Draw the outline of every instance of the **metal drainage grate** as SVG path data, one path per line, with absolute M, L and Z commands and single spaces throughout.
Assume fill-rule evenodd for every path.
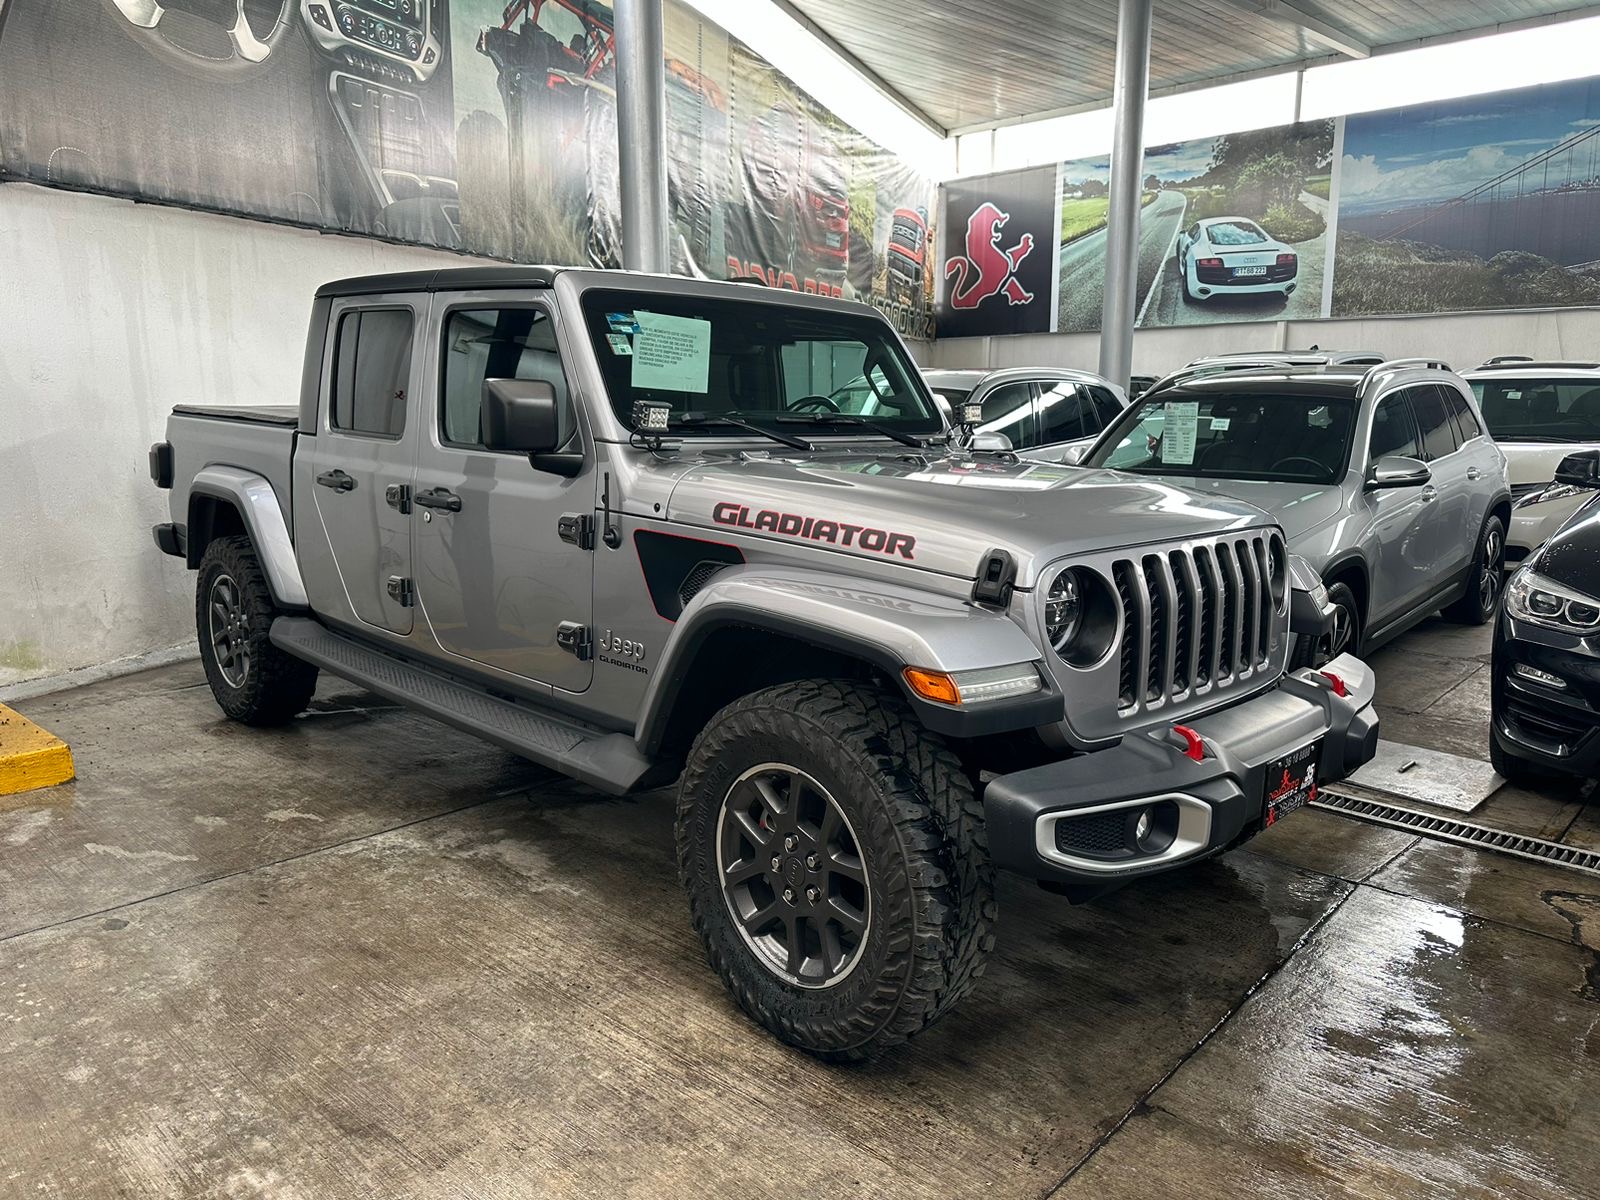
M 1524 859 L 1549 863 L 1600 875 L 1600 852 L 1510 833 L 1445 817 L 1323 790 L 1310 806 L 1336 812 L 1372 823 L 1403 829 L 1429 837 Z

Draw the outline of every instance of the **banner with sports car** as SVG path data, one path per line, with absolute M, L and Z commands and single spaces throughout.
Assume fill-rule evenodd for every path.
M 0 8 L 0 177 L 524 261 L 612 266 L 619 260 L 615 40 L 610 4 L 591 0 L 41 0 L 11 0 Z M 870 300 L 886 307 L 908 334 L 931 336 L 932 274 L 925 268 L 934 183 L 838 120 L 747 48 L 685 7 L 669 3 L 666 21 L 669 152 L 677 270 Z

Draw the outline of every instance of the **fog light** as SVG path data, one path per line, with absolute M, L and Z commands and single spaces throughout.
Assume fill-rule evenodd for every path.
M 1139 855 L 1148 856 L 1163 853 L 1171 847 L 1177 836 L 1179 819 L 1178 806 L 1169 800 L 1164 800 L 1139 810 L 1132 829 L 1134 847 Z
M 1136 824 L 1135 837 L 1137 843 L 1142 844 L 1146 841 L 1153 825 L 1153 819 L 1150 809 L 1145 809 L 1140 815 Z
M 635 430 L 640 434 L 657 435 L 667 433 L 672 406 L 667 402 L 638 399 L 633 404 L 632 419 Z
M 1567 687 L 1566 681 L 1556 675 L 1522 663 L 1516 663 L 1513 667 L 1513 673 L 1518 676 L 1553 688 L 1563 689 Z

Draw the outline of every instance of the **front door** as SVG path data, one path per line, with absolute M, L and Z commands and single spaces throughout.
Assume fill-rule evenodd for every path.
M 1362 497 L 1372 516 L 1377 547 L 1371 572 L 1367 622 L 1372 629 L 1416 605 L 1434 585 L 1433 571 L 1437 550 L 1437 489 L 1431 484 L 1426 486 L 1365 491 Z M 1385 456 L 1400 456 L 1421 459 L 1424 452 L 1406 390 L 1380 398 L 1374 412 L 1369 436 L 1368 465 Z
M 310 564 L 305 580 L 313 609 L 326 616 L 400 635 L 409 634 L 414 623 L 409 591 L 412 563 L 410 522 L 397 503 L 398 489 L 409 483 L 415 456 L 416 420 L 409 410 L 420 381 L 420 356 L 414 354 L 420 317 L 411 299 L 362 298 L 333 309 L 316 437 L 302 439 L 296 461 L 306 464 L 296 475 L 297 544 L 302 562 Z M 303 519 L 314 513 L 315 527 Z
M 509 302 L 503 292 L 484 296 L 438 296 L 440 337 L 432 348 L 430 377 L 440 381 L 439 402 L 428 411 L 420 437 L 413 497 L 418 604 L 442 654 L 564 691 L 583 692 L 592 678 L 592 661 L 575 646 L 575 631 L 587 629 L 592 620 L 593 552 L 562 537 L 562 515 L 593 518 L 597 496 L 592 454 L 580 474 L 573 478 L 534 469 L 526 454 L 485 450 L 480 429 L 480 403 L 485 379 L 542 380 L 555 386 L 563 434 L 571 445 L 581 445 L 583 436 L 569 390 L 552 311 L 540 300 Z

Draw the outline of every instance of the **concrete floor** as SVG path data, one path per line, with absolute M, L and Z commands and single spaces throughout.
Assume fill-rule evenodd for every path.
M 314 711 L 283 731 L 250 730 L 221 720 L 196 665 L 187 663 L 32 700 L 22 710 L 72 743 L 81 778 L 0 816 L 0 1195 L 92 1197 L 711 1196 L 1600 1196 L 1600 881 L 1306 810 L 1232 855 L 1077 908 L 1013 879 L 1003 885 L 1001 942 L 987 975 L 957 1013 L 906 1049 L 866 1068 L 826 1067 L 781 1046 L 742 1018 L 705 965 L 675 880 L 667 796 L 610 801 L 335 681 L 324 682 Z M 1384 658 L 1386 733 L 1467 751 L 1485 697 L 1475 635 L 1438 626 L 1413 633 Z M 1600 825 L 1578 796 L 1498 795 L 1491 807 L 1547 834 L 1600 837 Z M 1422 653 L 1453 665 L 1426 684 L 1406 657 Z

